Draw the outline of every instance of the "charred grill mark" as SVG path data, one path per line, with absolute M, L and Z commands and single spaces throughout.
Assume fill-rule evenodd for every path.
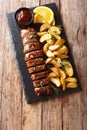
M 36 51 L 30 52 L 25 54 L 25 61 L 32 59 L 39 58 L 37 57 L 42 57 L 43 55 L 43 51 L 41 50 Z

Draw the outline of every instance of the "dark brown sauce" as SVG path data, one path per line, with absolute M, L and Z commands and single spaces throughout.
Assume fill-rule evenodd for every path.
M 31 20 L 32 19 L 32 15 L 30 11 L 25 9 L 22 10 L 21 9 L 18 13 L 17 11 L 16 17 L 17 21 L 21 24 L 23 25 L 27 25 Z

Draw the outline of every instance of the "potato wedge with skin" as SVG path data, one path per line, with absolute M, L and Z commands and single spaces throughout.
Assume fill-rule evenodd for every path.
M 69 57 L 69 56 L 64 54 L 60 54 L 58 51 L 54 51 L 53 53 L 55 56 L 59 56 L 57 57 L 63 60 L 64 59 L 68 59 Z
M 60 78 L 65 79 L 66 78 L 66 74 L 64 70 L 63 72 L 63 70 L 59 68 L 60 74 Z
M 54 65 L 54 67 L 61 67 L 61 64 L 56 62 L 54 59 L 49 62 L 50 63 Z
M 54 72 L 50 72 L 52 73 L 49 73 L 47 77 L 50 79 L 50 78 L 57 77 L 55 73 Z
M 55 43 L 56 42 L 51 39 L 49 39 L 45 41 L 51 45 L 54 45 Z
M 47 64 L 52 60 L 54 59 L 52 58 L 48 58 L 45 60 L 45 64 Z
M 64 59 L 68 59 L 69 57 L 70 56 L 61 54 L 60 56 L 60 54 L 56 56 L 60 57 L 58 58 Z
M 50 28 L 51 26 L 51 25 L 47 23 L 43 23 L 45 24 L 42 24 L 40 28 L 40 32 L 44 31 Z
M 58 53 L 67 55 L 68 53 L 68 49 L 64 44 L 58 51 Z
M 74 73 L 73 68 L 70 62 L 68 61 L 62 61 L 65 69 L 66 74 L 69 76 L 73 76 Z
M 50 43 L 46 43 L 43 47 L 43 52 L 46 54 L 50 45 L 52 44 Z
M 50 35 L 51 34 L 55 39 L 59 40 L 57 39 L 61 39 L 61 37 L 56 33 L 49 29 L 48 31 Z
M 61 59 L 59 57 L 55 57 L 54 59 L 57 63 L 61 63 Z
M 50 29 L 53 33 L 54 32 L 59 35 L 60 33 L 61 35 L 61 31 L 59 27 L 55 26 L 51 26 Z
M 61 39 L 57 40 L 55 44 L 58 45 L 62 45 L 66 42 L 65 41 L 64 39 Z
M 77 88 L 78 86 L 78 84 L 74 82 L 70 82 L 72 83 L 69 83 L 65 86 L 68 88 Z
M 40 37 L 46 34 L 47 34 L 49 33 L 45 31 L 43 32 L 37 32 L 37 35 Z
M 60 76 L 60 72 L 58 68 L 57 67 L 54 67 L 50 68 L 51 71 L 56 74 L 57 78 L 58 77 Z
M 50 47 L 49 45 L 49 50 L 54 51 L 58 50 L 59 46 L 60 45 L 51 45 Z
M 75 77 L 69 77 L 65 79 L 65 81 L 66 83 L 71 82 L 75 82 L 76 84 L 77 80 Z
M 65 80 L 62 78 L 60 78 L 61 83 L 63 91 L 67 90 L 66 89 L 66 87 Z
M 46 56 L 52 58 L 56 57 L 55 56 L 49 49 L 46 53 Z
M 41 43 L 47 40 L 52 38 L 52 35 L 50 34 L 46 34 L 40 37 L 40 41 Z
M 60 79 L 58 78 L 50 78 L 50 81 L 58 87 L 60 87 L 61 86 Z

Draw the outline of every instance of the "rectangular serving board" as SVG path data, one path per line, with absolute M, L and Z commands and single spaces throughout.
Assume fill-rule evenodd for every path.
M 72 89 L 66 89 L 66 91 L 60 91 L 56 96 L 56 94 L 45 96 L 37 96 L 34 91 L 34 89 L 31 78 L 29 73 L 25 62 L 24 59 L 23 47 L 20 34 L 20 29 L 17 24 L 14 17 L 15 12 L 8 13 L 6 14 L 7 22 L 10 34 L 12 41 L 13 42 L 11 42 L 14 49 L 15 56 L 18 66 L 19 71 L 21 75 L 21 79 L 23 83 L 23 87 L 26 99 L 28 104 L 31 104 L 36 102 L 45 100 L 55 97 L 57 97 L 69 94 L 80 91 L 81 89 L 82 91 L 82 88 L 77 74 L 76 69 L 72 55 L 70 51 L 69 43 L 68 43 L 65 33 L 62 23 L 61 19 L 59 15 L 57 7 L 55 3 L 51 3 L 49 4 L 43 5 L 46 6 L 52 9 L 53 10 L 56 23 L 56 25 L 62 25 L 62 38 L 64 38 L 66 42 L 66 44 L 69 50 L 69 59 L 73 67 L 74 71 L 74 76 L 77 78 L 78 82 L 78 88 Z M 31 9 L 33 9 L 32 7 Z

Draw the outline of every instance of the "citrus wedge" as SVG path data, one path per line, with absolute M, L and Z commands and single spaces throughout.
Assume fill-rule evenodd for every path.
M 54 19 L 54 14 L 52 10 L 48 7 L 44 6 L 39 6 L 37 7 L 33 10 L 34 14 L 37 14 L 41 16 L 43 20 L 44 20 L 48 23 L 51 24 Z M 39 22 L 39 21 L 38 20 L 38 22 Z M 43 24 L 43 21 L 42 22 Z
M 43 17 L 38 14 L 35 14 L 34 17 L 34 23 L 46 23 L 46 22 L 43 18 Z

